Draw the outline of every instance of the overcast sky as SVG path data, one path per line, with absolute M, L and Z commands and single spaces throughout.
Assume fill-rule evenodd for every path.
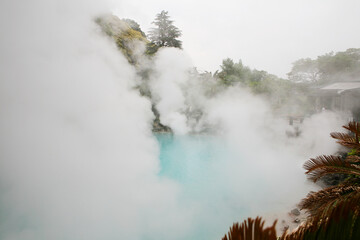
M 190 56 L 195 66 L 200 70 L 214 71 L 218 69 L 223 59 L 229 57 L 238 62 L 240 58 L 245 65 L 284 77 L 291 68 L 291 63 L 301 58 L 309 57 L 313 58 L 331 51 L 343 51 L 349 48 L 360 48 L 360 0 L 354 0 L 224 0 L 220 1 L 198 0 L 153 0 L 149 1 L 141 0 L 123 0 L 116 3 L 113 12 L 121 18 L 131 18 L 138 22 L 146 33 L 152 27 L 151 23 L 154 19 L 156 14 L 164 10 L 168 11 L 174 23 L 182 32 L 183 48 Z

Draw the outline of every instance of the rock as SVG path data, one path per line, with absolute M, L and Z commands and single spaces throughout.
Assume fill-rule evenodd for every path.
M 300 214 L 300 213 L 299 209 L 295 208 L 296 209 L 291 210 L 291 214 L 295 216 L 299 216 Z
M 300 223 L 300 219 L 299 218 L 295 218 L 294 223 Z

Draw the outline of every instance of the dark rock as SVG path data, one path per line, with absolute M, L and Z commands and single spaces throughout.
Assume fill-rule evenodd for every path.
M 160 115 L 155 106 L 153 104 L 152 106 L 152 110 L 155 116 L 155 118 L 153 122 L 153 127 L 152 131 L 155 132 L 172 132 L 171 128 L 167 126 L 162 124 L 160 121 Z
M 295 216 L 299 216 L 300 214 L 300 213 L 299 209 L 295 208 L 296 209 L 291 210 L 291 214 Z

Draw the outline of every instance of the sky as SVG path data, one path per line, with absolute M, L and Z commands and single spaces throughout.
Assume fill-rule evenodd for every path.
M 157 13 L 166 10 L 176 26 L 182 31 L 183 48 L 191 58 L 195 66 L 201 71 L 209 71 L 213 72 L 219 69 L 223 59 L 230 57 L 236 62 L 241 59 L 244 64 L 252 68 L 263 70 L 281 77 L 286 77 L 286 73 L 290 72 L 292 63 L 301 58 L 315 58 L 320 55 L 333 51 L 344 51 L 349 48 L 359 48 L 360 38 L 360 32 L 357 27 L 360 22 L 360 0 L 319 0 L 315 1 L 307 0 L 236 0 L 209 1 L 201 0 L 196 1 L 190 0 L 175 1 L 171 0 L 154 0 L 150 1 L 138 0 L 114 1 L 113 13 L 122 18 L 131 18 L 140 24 L 144 32 L 148 32 Z

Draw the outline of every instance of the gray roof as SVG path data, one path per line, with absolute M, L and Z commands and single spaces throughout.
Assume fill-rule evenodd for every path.
M 344 90 L 359 89 L 360 87 L 360 82 L 338 82 L 326 86 L 320 89 L 323 90 Z

